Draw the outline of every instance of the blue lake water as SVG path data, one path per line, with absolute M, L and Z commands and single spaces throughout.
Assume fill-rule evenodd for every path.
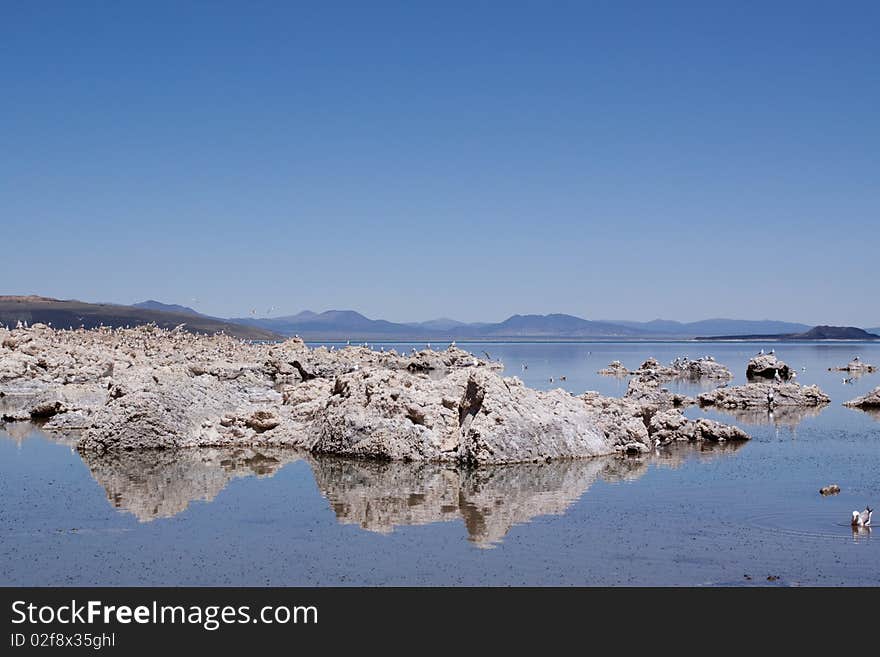
M 759 348 L 775 346 L 778 356 L 797 369 L 799 383 L 818 383 L 833 399 L 821 412 L 735 415 L 713 412 L 706 415 L 744 427 L 754 438 L 746 444 L 724 447 L 674 446 L 654 455 L 470 470 L 434 465 L 375 463 L 316 457 L 289 450 L 194 450 L 81 457 L 66 439 L 46 436 L 30 425 L 0 425 L 0 585 L 880 585 L 880 529 L 854 533 L 847 523 L 852 510 L 880 504 L 880 417 L 840 405 L 880 384 L 880 374 L 866 375 L 845 385 L 842 373 L 827 371 L 859 353 L 864 361 L 880 364 L 880 345 L 844 343 L 766 345 L 757 343 L 689 343 L 459 344 L 480 355 L 485 350 L 529 386 L 622 395 L 627 382 L 595 373 L 616 358 L 632 369 L 651 355 L 666 363 L 678 356 L 711 354 L 731 368 L 743 383 L 746 362 Z M 832 482 L 842 486 L 841 494 L 823 499 L 817 489 Z M 701 386 L 683 382 L 667 386 L 693 395 Z M 687 414 L 696 417 L 705 412 L 692 407 Z

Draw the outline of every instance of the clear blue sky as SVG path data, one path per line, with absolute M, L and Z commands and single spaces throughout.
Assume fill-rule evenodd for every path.
M 514 312 L 566 312 L 589 318 L 694 319 L 719 316 L 878 326 L 877 289 L 880 267 L 880 2 L 311 2 L 39 2 L 0 0 L 0 294 L 26 293 L 128 303 L 152 297 L 228 317 L 276 306 L 276 314 L 350 307 L 371 316 L 403 321 L 448 316 L 466 320 L 499 320 Z

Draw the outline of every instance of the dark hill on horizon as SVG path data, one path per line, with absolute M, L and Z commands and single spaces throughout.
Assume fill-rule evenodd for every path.
M 62 300 L 37 296 L 0 296 L 0 325 L 14 327 L 18 321 L 49 324 L 57 328 L 81 327 L 94 328 L 101 326 L 119 327 L 143 325 L 153 323 L 162 328 L 170 329 L 185 323 L 184 329 L 193 333 L 213 334 L 221 331 L 235 338 L 257 340 L 272 340 L 281 337 L 267 329 L 245 326 L 197 314 L 164 311 L 138 307 L 103 303 L 89 303 L 76 300 Z
M 800 333 L 780 334 L 765 334 L 714 336 L 701 336 L 694 339 L 701 340 L 764 340 L 781 341 L 814 340 L 880 340 L 880 335 L 855 327 L 844 327 L 821 325 Z
M 586 320 L 575 316 L 563 314 L 533 315 L 522 315 L 516 314 L 498 324 L 490 324 L 475 330 L 478 335 L 489 337 L 533 337 L 544 338 L 621 337 L 630 338 L 646 337 L 648 333 L 640 329 L 602 322 Z
M 811 330 L 811 326 L 806 324 L 771 320 L 742 320 L 722 318 L 713 318 L 692 322 L 681 322 L 670 320 L 658 319 L 647 322 L 637 322 L 625 320 L 603 320 L 612 323 L 644 330 L 656 335 L 666 334 L 680 336 L 700 336 L 754 334 L 780 334 L 799 333 Z
M 143 302 L 132 304 L 132 307 L 150 310 L 157 310 L 166 312 L 181 313 L 194 315 L 207 316 L 189 307 L 176 304 L 167 304 L 153 300 L 148 300 Z
M 294 315 L 271 318 L 233 318 L 228 321 L 273 331 L 286 336 L 298 335 L 306 339 L 349 340 L 387 338 L 395 339 L 416 338 L 425 335 L 434 336 L 435 332 L 431 330 L 417 329 L 408 325 L 379 320 L 372 320 L 359 313 L 349 310 L 333 310 L 317 313 L 307 310 Z

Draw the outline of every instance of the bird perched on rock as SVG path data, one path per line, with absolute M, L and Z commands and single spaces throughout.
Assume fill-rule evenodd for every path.
M 869 527 L 871 524 L 871 519 L 873 511 L 871 508 L 866 506 L 865 510 L 860 512 L 854 510 L 852 513 L 851 525 L 854 527 Z

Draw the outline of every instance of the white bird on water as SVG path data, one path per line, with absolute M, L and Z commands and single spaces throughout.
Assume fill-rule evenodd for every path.
M 860 512 L 855 510 L 852 513 L 851 525 L 854 527 L 871 527 L 871 519 L 873 511 L 871 508 L 866 506 L 865 510 Z

